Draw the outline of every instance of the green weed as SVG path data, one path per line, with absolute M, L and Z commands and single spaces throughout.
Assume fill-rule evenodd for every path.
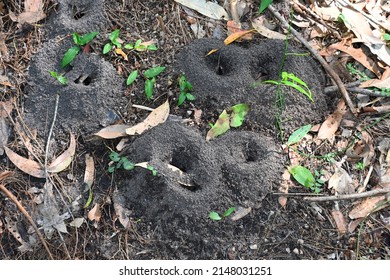
M 67 85 L 68 81 L 68 79 L 61 74 L 58 73 L 54 71 L 49 71 L 49 73 L 50 73 L 52 77 L 56 78 L 57 81 L 62 85 Z
M 106 54 L 111 51 L 114 46 L 119 50 L 122 46 L 121 41 L 122 41 L 119 37 L 120 33 L 120 29 L 115 29 L 117 30 L 112 31 L 109 37 L 110 42 L 106 43 L 103 48 L 103 54 Z M 156 51 L 158 49 L 156 45 L 154 44 L 143 44 L 141 39 L 138 39 L 134 44 L 128 43 L 124 45 L 124 48 L 129 50 L 144 51 L 148 50 L 152 51 Z
M 85 35 L 81 36 L 78 33 L 74 32 L 72 36 L 75 44 L 76 45 L 67 50 L 67 51 L 61 61 L 61 67 L 63 68 L 70 64 L 75 58 L 81 50 L 82 47 L 86 45 L 94 39 L 98 34 L 98 32 L 91 32 Z
M 218 213 L 214 211 L 212 211 L 209 213 L 209 217 L 210 219 L 215 221 L 219 221 L 229 216 L 235 211 L 235 207 L 231 207 L 225 211 L 222 215 L 222 216 Z
M 186 100 L 192 101 L 196 99 L 196 98 L 193 94 L 189 93 L 192 91 L 192 84 L 188 81 L 184 75 L 181 75 L 179 82 L 180 92 L 178 100 L 178 106 L 180 107 L 184 102 Z
M 140 164 L 138 165 L 129 160 L 126 156 L 121 156 L 116 152 L 112 151 L 109 155 L 110 160 L 114 163 L 113 165 L 109 166 L 107 171 L 110 173 L 113 173 L 117 170 L 122 168 L 124 170 L 128 171 L 133 170 L 136 166 L 141 167 L 145 168 L 145 167 L 146 166 Z M 157 170 L 152 166 L 148 165 L 146 168 L 147 169 L 151 171 L 153 176 L 157 176 Z

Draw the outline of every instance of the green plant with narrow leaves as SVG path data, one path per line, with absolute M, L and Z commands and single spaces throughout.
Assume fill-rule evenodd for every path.
M 262 13 L 273 1 L 274 0 L 262 0 L 260 5 L 258 14 Z
M 109 174 L 110 173 L 114 173 L 116 169 L 117 170 L 122 168 L 124 170 L 128 171 L 133 170 L 136 166 L 141 167 L 145 168 L 145 167 L 144 165 L 140 164 L 136 164 L 132 162 L 125 156 L 121 156 L 116 152 L 112 151 L 109 155 L 110 160 L 115 164 L 110 165 L 108 169 Z M 148 165 L 146 168 L 147 169 L 151 171 L 153 176 L 157 176 L 157 170 L 152 166 Z
M 216 221 L 220 221 L 231 215 L 235 210 L 235 207 L 229 207 L 222 215 L 222 217 L 218 212 L 212 211 L 209 214 L 209 218 L 212 220 Z
M 49 71 L 50 75 L 55 78 L 56 78 L 57 81 L 62 85 L 67 85 L 68 81 L 68 79 L 61 74 L 58 73 L 54 71 Z
M 263 81 L 259 83 L 255 83 L 254 86 L 256 86 L 260 84 L 266 84 L 283 85 L 291 87 L 298 91 L 307 97 L 310 101 L 314 102 L 311 91 L 310 90 L 306 83 L 298 77 L 291 73 L 286 72 L 282 72 L 282 78 L 280 81 L 270 80 Z
M 351 75 L 356 75 L 359 79 L 361 81 L 366 81 L 371 79 L 363 72 L 362 72 L 354 67 L 352 63 L 347 63 L 346 66 Z
M 179 80 L 179 84 L 180 92 L 178 100 L 178 105 L 179 107 L 183 104 L 185 100 L 193 101 L 197 98 L 191 93 L 190 93 L 192 90 L 192 84 L 188 81 L 184 75 L 181 75 L 180 79 Z
M 309 124 L 309 125 L 302 126 L 292 133 L 288 139 L 287 144 L 287 146 L 289 146 L 293 145 L 297 143 L 311 130 L 312 126 L 312 125 Z
M 67 50 L 67 51 L 61 61 L 61 67 L 63 68 L 70 64 L 75 58 L 81 50 L 81 48 L 91 42 L 98 34 L 98 32 L 91 32 L 82 36 L 81 37 L 78 33 L 74 32 L 72 36 L 75 46 L 74 46 Z
M 118 49 L 121 49 L 122 47 L 121 41 L 119 37 L 120 33 L 120 29 L 113 30 L 110 34 L 109 38 L 110 42 L 106 43 L 103 48 L 103 54 L 106 54 L 111 51 L 114 46 Z M 148 50 L 152 51 L 156 51 L 158 47 L 154 44 L 143 44 L 141 39 L 138 39 L 134 44 L 128 43 L 123 46 L 125 50 L 126 49 L 129 50 L 144 51 Z

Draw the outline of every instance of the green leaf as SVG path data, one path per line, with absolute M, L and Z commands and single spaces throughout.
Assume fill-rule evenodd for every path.
M 229 115 L 226 110 L 224 110 L 219 117 L 217 121 L 214 125 L 208 132 L 206 138 L 206 140 L 209 140 L 221 135 L 227 132 L 230 128 L 229 119 Z
M 78 33 L 74 32 L 72 35 L 73 40 L 76 45 L 80 45 L 80 39 L 81 39 Z
M 126 49 L 131 49 L 129 50 L 134 49 L 134 46 L 131 44 L 127 44 L 123 47 Z
M 63 68 L 70 64 L 75 58 L 80 51 L 80 47 L 78 46 L 73 46 L 72 48 L 68 49 L 68 50 L 65 54 L 61 61 L 61 67 Z
M 86 34 L 81 37 L 80 37 L 79 41 L 79 45 L 83 46 L 87 44 L 93 40 L 99 33 L 97 32 L 91 32 L 87 34 Z
M 151 171 L 153 176 L 156 176 L 157 174 L 157 170 L 152 166 L 147 166 L 147 169 Z
M 251 107 L 247 104 L 239 104 L 235 105 L 230 108 L 232 111 L 230 122 L 230 126 L 233 127 L 237 127 L 241 126 L 250 108 Z
M 186 99 L 190 101 L 194 101 L 196 98 L 193 94 L 189 93 L 186 93 Z
M 68 79 L 62 75 L 61 75 L 57 77 L 58 82 L 63 85 L 67 85 L 68 81 Z
M 280 83 L 274 80 L 268 80 L 258 83 L 256 83 L 255 86 L 257 86 L 259 84 L 272 84 L 279 85 Z
M 308 124 L 310 125 L 306 125 L 299 128 L 291 134 L 289 138 L 288 137 L 287 146 L 288 146 L 292 145 L 298 142 L 311 130 L 312 126 L 312 125 Z
M 157 46 L 152 44 L 153 45 L 148 45 L 147 48 L 147 50 L 154 51 L 158 50 Z
M 155 78 L 151 79 L 147 79 L 145 82 L 145 94 L 147 99 L 150 100 L 153 94 L 154 86 L 155 82 Z
M 139 38 L 135 43 L 134 48 L 138 48 L 142 42 L 141 38 L 140 40 Z
M 383 39 L 387 41 L 390 40 L 390 34 L 385 33 L 383 36 Z
M 123 163 L 123 169 L 128 170 L 133 170 L 135 168 L 135 164 L 130 161 L 127 160 L 127 161 Z
M 110 160 L 111 160 L 115 162 L 119 162 L 121 159 L 120 155 L 116 152 L 111 152 L 109 156 Z
M 109 39 L 113 44 L 118 38 L 120 33 L 120 29 L 115 29 L 117 30 L 112 31 L 109 37 Z
M 116 169 L 114 165 L 110 166 L 109 165 L 108 171 L 109 173 L 113 173 L 115 170 Z
M 148 48 L 144 45 L 138 45 L 140 46 L 135 46 L 134 48 L 139 51 L 142 51 Z
M 313 187 L 315 183 L 315 179 L 311 172 L 306 168 L 302 166 L 298 165 L 297 165 L 293 167 L 289 167 L 288 170 L 292 175 L 297 182 L 306 187 L 311 188 Z
M 186 89 L 186 85 L 187 81 L 185 76 L 183 75 L 182 74 L 179 80 L 179 85 L 180 89 L 182 92 L 186 91 L 187 87 Z
M 89 189 L 89 193 L 88 198 L 83 208 L 86 209 L 84 208 L 88 208 L 92 201 L 93 197 L 92 189 L 90 187 Z M 112 173 L 111 171 L 110 173 Z
M 289 86 L 295 89 L 300 92 L 304 95 L 308 97 L 310 101 L 314 102 L 311 91 L 307 88 L 307 91 L 303 88 L 301 86 L 289 81 L 282 81 L 281 83 L 287 86 Z
M 133 70 L 135 71 L 132 71 L 128 77 L 126 82 L 127 86 L 131 85 L 136 79 L 138 76 L 138 70 Z
M 144 72 L 144 76 L 149 79 L 155 77 L 165 70 L 167 68 L 165 67 L 158 66 L 153 68 L 147 70 L 147 71 Z
M 186 94 L 185 92 L 181 92 L 178 99 L 178 105 L 179 107 L 183 104 L 186 99 Z
M 217 221 L 221 220 L 222 218 L 217 212 L 211 211 L 209 214 L 209 218 L 212 220 Z
M 259 12 L 258 14 L 262 13 L 273 1 L 274 0 L 261 0 L 261 3 L 259 8 Z
M 57 79 L 58 77 L 58 73 L 54 71 L 50 71 L 48 72 L 52 75 L 51 76 Z
M 107 54 L 112 48 L 112 44 L 111 43 L 107 43 L 107 45 L 106 43 L 103 49 L 103 54 Z
M 223 217 L 227 217 L 232 214 L 235 210 L 235 207 L 230 207 L 230 208 L 226 210 L 223 214 Z

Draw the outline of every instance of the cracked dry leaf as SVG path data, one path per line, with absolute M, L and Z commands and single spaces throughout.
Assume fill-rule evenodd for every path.
M 167 120 L 170 111 L 169 104 L 168 100 L 160 106 L 155 109 L 149 114 L 145 120 L 125 130 L 127 135 L 139 135 L 151 128 L 163 123 Z
M 349 212 L 349 215 L 350 219 L 354 219 L 361 218 L 365 217 L 371 213 L 378 211 L 382 209 L 387 206 L 389 206 L 385 204 L 386 198 L 383 194 L 382 196 L 372 197 L 366 198 L 366 199 L 362 201 Z

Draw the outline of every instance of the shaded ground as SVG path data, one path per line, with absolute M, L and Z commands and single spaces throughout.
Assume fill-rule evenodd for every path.
M 335 259 L 354 259 L 359 236 L 360 255 L 369 259 L 388 258 L 390 235 L 381 221 L 389 217 L 388 208 L 373 217 L 360 235 L 358 231 L 340 236 L 331 214 L 333 203 L 309 204 L 299 198 L 290 198 L 285 207 L 281 207 L 276 196 L 288 158 L 281 148 L 277 130 L 273 125 L 275 116 L 273 87 L 269 85 L 251 86 L 254 81 L 277 78 L 285 42 L 258 40 L 224 46 L 221 40 L 213 39 L 196 40 L 186 19 L 186 12 L 173 1 L 67 1 L 56 4 L 50 1 L 45 2 L 45 10 L 50 16 L 45 19 L 42 26 L 18 26 L 6 16 L 8 11 L 21 12 L 24 7 L 4 1 L 5 9 L 2 19 L 2 31 L 9 53 L 9 59 L 2 59 L 4 73 L 15 87 L 2 89 L 2 102 L 16 97 L 18 106 L 12 115 L 20 125 L 13 126 L 8 146 L 27 157 L 32 152 L 24 147 L 26 142 L 33 142 L 32 150 L 43 163 L 45 155 L 44 148 L 53 117 L 56 91 L 60 93 L 58 112 L 49 156 L 54 157 L 68 147 L 68 130 L 77 136 L 77 152 L 71 167 L 53 177 L 56 223 L 50 226 L 52 238 L 45 237 L 53 254 L 58 259 Z M 312 56 L 287 56 L 284 69 L 297 75 L 310 84 L 315 103 L 286 87 L 286 109 L 282 115 L 287 135 L 298 127 L 308 123 L 321 123 L 333 109 L 335 96 L 322 94 L 327 82 L 326 75 Z M 168 98 L 171 105 L 171 114 L 191 119 L 190 124 L 182 124 L 180 118 L 173 118 L 140 136 L 130 138 L 121 154 L 136 162 L 147 162 L 159 171 L 155 177 L 151 171 L 138 167 L 131 171 L 118 170 L 113 175 L 107 172 L 110 150 L 114 150 L 120 140 L 104 141 L 90 135 L 111 123 L 136 124 L 149 113 L 131 106 L 135 104 L 156 108 Z M 12 202 L 0 192 L 0 259 L 46 259 L 47 255 L 27 221 Z M 46 228 L 43 195 L 46 180 L 29 177 L 16 169 L 3 154 L 0 158 L 1 170 L 15 170 L 14 175 L 5 181 L 39 226 Z M 248 103 L 252 107 L 244 126 L 211 141 L 204 140 L 209 122 L 215 122 L 222 110 L 238 103 Z M 156 52 L 130 52 L 128 61 L 113 53 L 104 56 L 100 53 L 111 31 L 121 28 L 121 39 L 127 42 L 156 40 L 159 48 Z M 68 68 L 61 70 L 60 61 L 66 50 L 73 44 L 70 34 L 75 31 L 82 33 L 100 31 L 99 35 L 75 60 Z M 159 64 L 168 68 L 158 77 L 152 101 L 145 101 L 144 79 L 140 78 L 130 87 L 125 87 L 125 79 L 135 68 L 141 72 Z M 178 91 L 177 78 L 183 72 L 193 85 L 196 101 L 176 107 Z M 93 201 L 87 209 L 82 209 L 89 196 L 84 182 L 85 154 L 91 154 L 95 162 L 95 181 L 93 185 Z M 233 205 L 239 213 L 247 211 L 245 216 L 234 221 L 230 217 L 218 222 L 208 219 L 208 213 L 213 210 L 222 213 Z M 204 26 L 207 37 L 216 37 L 216 30 L 225 35 L 224 24 L 201 17 L 198 21 Z M 57 85 L 48 70 L 63 71 L 69 82 L 67 86 Z M 87 218 L 93 205 L 98 205 L 101 213 L 95 222 Z M 318 146 L 312 144 L 318 154 L 324 154 L 333 148 L 328 142 Z M 304 52 L 297 42 L 292 42 L 289 52 L 298 53 Z M 338 206 L 344 213 L 352 208 L 351 202 L 340 202 Z M 389 122 L 377 126 L 385 137 L 389 130 Z M 80 226 L 69 225 L 74 218 L 86 218 Z M 312 160 L 308 164 L 318 170 L 324 162 Z M 203 110 L 200 122 L 194 119 L 195 110 Z M 178 167 L 185 174 L 180 176 L 167 165 Z M 310 192 L 300 186 L 289 191 Z M 213 55 L 205 56 L 213 48 L 221 49 Z M 32 132 L 21 132 L 25 123 Z M 257 12 L 255 7 L 248 17 Z M 122 224 L 128 219 L 128 228 Z

